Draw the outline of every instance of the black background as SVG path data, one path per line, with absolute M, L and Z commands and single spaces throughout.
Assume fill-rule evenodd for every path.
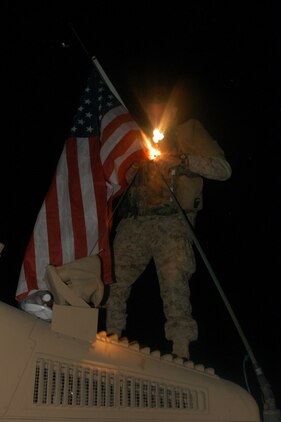
M 113 2 L 82 2 L 72 5 L 62 2 L 30 3 L 2 1 L 2 67 L 4 71 L 2 86 L 1 192 L 1 241 L 6 245 L 1 258 L 1 300 L 16 306 L 14 297 L 23 255 L 37 215 L 47 190 L 92 66 L 91 58 L 94 54 L 132 114 L 139 119 L 138 96 L 145 84 L 162 77 L 170 82 L 185 75 L 188 81 L 187 97 L 195 114 L 222 146 L 233 169 L 232 178 L 225 182 L 205 181 L 204 208 L 198 217 L 196 235 L 255 356 L 272 388 L 279 410 L 281 406 L 280 323 L 280 191 L 280 117 L 281 27 L 279 2 L 188 2 L 184 5 L 176 1 L 166 5 L 161 2 L 133 2 L 128 6 Z M 222 298 L 197 250 L 197 271 L 191 282 L 191 297 L 194 315 L 199 325 L 199 340 L 191 344 L 191 360 L 215 368 L 218 374 L 245 387 L 247 383 L 260 404 L 261 396 L 250 360 L 245 360 L 246 351 Z M 155 348 L 168 348 L 163 329 L 164 319 L 155 270 L 152 263 L 134 287 L 128 305 L 127 336 Z M 100 329 L 104 323 L 101 314 Z

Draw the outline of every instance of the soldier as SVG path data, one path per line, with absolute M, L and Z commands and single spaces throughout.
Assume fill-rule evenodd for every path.
M 144 107 L 152 127 L 159 127 L 164 133 L 164 139 L 157 144 L 160 155 L 154 160 L 149 159 L 133 164 L 127 175 L 127 179 L 130 184 L 127 193 L 123 216 L 117 227 L 113 245 L 116 282 L 111 285 L 109 296 L 106 306 L 106 329 L 108 333 L 116 333 L 119 337 L 126 327 L 127 309 L 127 302 L 133 284 L 143 272 L 152 258 L 154 260 L 164 309 L 166 339 L 172 341 L 172 354 L 189 360 L 189 343 L 197 339 L 198 333 L 197 324 L 192 315 L 189 281 L 196 269 L 196 265 L 192 242 L 188 233 L 188 227 L 181 210 L 185 212 L 190 222 L 194 226 L 197 213 L 202 207 L 203 178 L 223 181 L 229 179 L 232 170 L 221 148 L 197 119 L 190 119 L 180 124 L 178 122 L 178 107 L 173 99 L 161 98 L 149 99 Z M 173 194 L 175 194 L 181 208 L 177 205 Z

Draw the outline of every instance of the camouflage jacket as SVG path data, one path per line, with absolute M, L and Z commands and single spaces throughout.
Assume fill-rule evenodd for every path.
M 228 179 L 231 175 L 231 168 L 221 148 L 198 120 L 191 119 L 175 128 L 165 137 L 165 151 L 164 158 L 160 160 L 145 160 L 140 163 L 138 170 L 129 189 L 126 207 L 127 209 L 126 215 L 151 215 L 155 214 L 168 215 L 177 212 L 178 208 L 176 205 L 174 195 L 183 209 L 188 212 L 196 212 L 202 208 L 203 177 L 222 181 Z M 181 163 L 165 172 L 162 171 L 161 162 L 165 162 L 165 154 L 175 155 L 181 158 Z

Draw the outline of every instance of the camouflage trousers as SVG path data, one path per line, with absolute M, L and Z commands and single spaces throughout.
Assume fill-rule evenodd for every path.
M 188 356 L 188 343 L 197 339 L 197 324 L 192 315 L 192 307 L 190 301 L 190 294 L 189 281 L 196 268 L 195 258 L 191 242 L 188 238 L 188 229 L 183 217 L 177 214 L 168 216 L 151 216 L 131 217 L 123 220 L 119 223 L 113 245 L 115 264 L 116 283 L 111 285 L 109 297 L 106 306 L 106 326 L 107 332 L 116 333 L 120 336 L 122 331 L 126 328 L 126 304 L 133 284 L 145 269 L 151 259 L 154 259 L 166 320 L 165 325 L 165 337 L 173 342 L 173 353 L 182 356 Z

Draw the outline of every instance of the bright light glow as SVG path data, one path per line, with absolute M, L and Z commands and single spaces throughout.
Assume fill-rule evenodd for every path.
M 161 153 L 158 149 L 153 147 L 151 142 L 149 138 L 147 138 L 145 134 L 143 134 L 143 138 L 144 140 L 148 151 L 149 159 L 154 160 L 157 156 L 161 155 Z
M 164 138 L 164 134 L 160 132 L 160 130 L 156 128 L 153 132 L 153 135 L 152 140 L 156 143 L 157 143 Z

